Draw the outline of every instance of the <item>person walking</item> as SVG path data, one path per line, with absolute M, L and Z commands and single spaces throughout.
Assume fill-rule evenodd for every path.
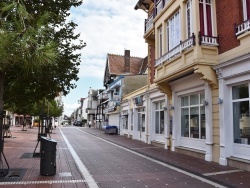
M 90 120 L 89 122 L 88 125 L 89 123 L 89 128 L 91 128 L 91 126 L 92 122 Z

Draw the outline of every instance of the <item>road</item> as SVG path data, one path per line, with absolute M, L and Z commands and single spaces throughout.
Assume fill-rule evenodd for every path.
M 87 128 L 73 127 L 68 127 L 59 129 L 75 161 L 78 168 L 89 187 L 94 188 L 98 187 L 103 188 L 143 188 L 147 187 L 156 188 L 171 187 L 178 188 L 189 187 L 196 188 L 217 187 L 224 187 L 216 183 L 177 168 L 140 154 L 120 146 L 88 133 L 84 130 Z

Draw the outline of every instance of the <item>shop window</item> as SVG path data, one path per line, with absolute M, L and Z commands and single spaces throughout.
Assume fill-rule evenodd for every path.
M 234 143 L 245 144 L 250 144 L 250 127 L 249 108 L 249 88 L 248 84 L 244 84 L 240 85 L 234 86 L 232 88 L 232 92 L 233 112 L 233 123 L 234 139 Z
M 139 108 L 138 111 L 138 131 L 146 132 L 145 131 L 145 109 L 143 108 Z
M 123 129 L 128 129 L 128 111 L 123 111 L 122 119 L 123 121 Z
M 163 110 L 164 105 L 164 101 L 160 101 L 160 102 L 155 103 L 155 133 L 158 134 L 164 134 L 164 108 Z
M 131 109 L 131 120 L 130 118 L 131 122 L 130 120 L 131 126 L 131 131 L 133 131 L 133 127 L 134 115 L 133 109 Z
M 181 97 L 181 136 L 184 137 L 200 139 L 205 139 L 205 108 L 204 103 L 205 97 L 204 93 L 198 93 L 190 95 Z

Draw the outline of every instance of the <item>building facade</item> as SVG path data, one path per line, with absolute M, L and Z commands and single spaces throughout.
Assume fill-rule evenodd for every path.
M 139 0 L 134 9 L 142 9 L 148 13 L 148 17 L 145 22 L 145 30 L 144 37 L 148 45 L 148 76 L 149 86 L 145 96 L 149 99 L 148 103 L 150 111 L 148 128 L 150 135 L 149 142 L 163 142 L 165 148 L 169 148 L 173 151 L 180 152 L 201 158 L 207 161 L 214 161 L 224 165 L 236 166 L 239 161 L 246 164 L 250 162 L 249 149 L 249 129 L 250 125 L 249 116 L 249 80 L 248 76 L 249 66 L 249 16 L 250 4 L 248 0 L 229 0 L 225 1 L 205 0 L 153 0 Z

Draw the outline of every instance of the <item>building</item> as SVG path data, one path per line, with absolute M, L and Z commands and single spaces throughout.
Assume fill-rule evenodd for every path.
M 241 166 L 249 170 L 250 153 L 249 112 L 249 57 L 250 48 L 249 15 L 250 9 L 248 0 L 242 0 L 238 1 L 230 0 L 225 1 L 205 0 L 196 1 L 192 0 L 139 0 L 134 9 L 142 9 L 148 13 L 148 17 L 145 22 L 145 30 L 144 37 L 148 45 L 148 65 L 149 85 L 148 90 L 142 98 L 150 106 L 151 111 L 146 119 L 151 123 L 147 125 L 150 137 L 149 142 L 164 142 L 164 147 L 179 152 L 201 158 L 207 161 L 215 161 L 222 165 Z M 160 95 L 158 90 L 162 91 Z
M 121 129 L 123 129 L 121 125 L 121 111 L 120 104 L 122 97 L 133 91 L 138 89 L 146 85 L 147 85 L 147 74 L 145 74 L 147 69 L 147 58 L 132 57 L 129 50 L 125 50 L 124 55 L 107 54 L 106 65 L 104 76 L 104 85 L 106 89 L 101 93 L 99 97 L 101 102 L 99 105 L 100 112 L 102 112 L 103 120 L 102 126 L 105 125 L 112 125 L 117 126 L 120 134 Z

